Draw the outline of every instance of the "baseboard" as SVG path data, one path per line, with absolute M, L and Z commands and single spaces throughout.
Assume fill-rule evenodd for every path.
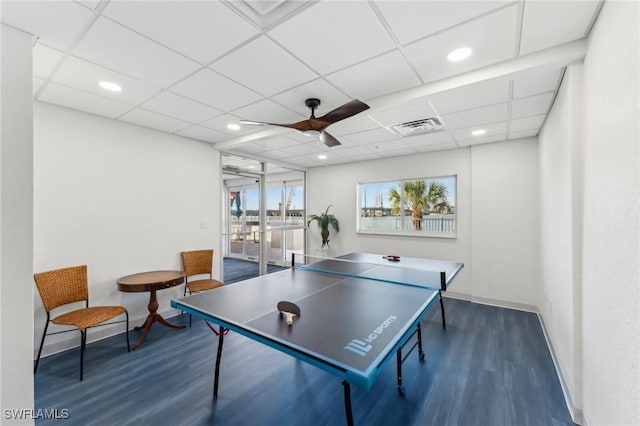
M 65 334 L 66 338 L 47 344 L 46 339 L 41 358 L 43 358 L 72 349 L 79 347 L 80 343 L 80 332 L 72 328 L 70 332 Z M 124 327 L 122 323 L 117 323 L 90 329 L 87 335 L 87 344 L 102 340 L 122 333 Z M 143 323 L 147 316 L 129 317 L 129 331 Z M 170 318 L 181 314 L 180 310 L 170 309 L 159 313 L 165 318 Z M 37 353 L 41 336 L 37 336 L 38 341 L 34 343 L 34 352 L 33 359 L 37 359 Z
M 587 423 L 584 418 L 582 410 L 574 405 L 573 401 L 569 392 L 568 387 L 560 369 L 557 358 L 552 346 L 542 317 L 537 310 L 536 313 L 540 322 L 544 337 L 546 342 L 560 382 L 565 401 L 573 422 L 583 426 L 587 426 Z
M 448 291 L 442 294 L 448 298 L 469 301 L 475 303 L 523 311 L 527 312 L 538 313 L 537 307 L 531 305 L 495 299 L 472 296 L 465 294 Z

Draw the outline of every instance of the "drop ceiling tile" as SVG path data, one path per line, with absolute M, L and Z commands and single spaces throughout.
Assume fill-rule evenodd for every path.
M 353 161 L 366 161 L 371 160 L 378 159 L 382 158 L 379 153 L 374 153 L 372 152 L 368 154 L 358 155 L 349 158 Z
M 1 17 L 2 21 L 39 37 L 39 42 L 61 50 L 66 50 L 92 18 L 92 11 L 78 4 L 67 1 L 1 1 L 2 10 Z
M 511 118 L 518 118 L 525 117 L 547 113 L 551 105 L 555 93 L 546 93 L 544 94 L 537 95 L 519 99 L 512 102 L 512 109 Z
M 154 97 L 140 106 L 147 110 L 149 110 L 191 123 L 198 123 L 223 114 L 218 110 L 175 94 L 165 91 Z
M 131 106 L 103 97 L 54 83 L 49 83 L 46 88 L 40 96 L 39 100 L 94 114 L 111 118 L 114 118 L 131 109 Z
M 270 123 L 292 123 L 308 118 L 302 115 L 283 107 L 276 103 L 267 99 L 263 100 L 233 111 L 233 114 L 247 120 Z M 261 126 L 260 126 L 255 129 L 260 130 Z
M 524 5 L 524 12 L 522 26 L 522 37 L 520 49 L 520 54 L 525 54 L 585 37 L 592 19 L 599 6 L 600 1 L 556 1 L 552 2 L 538 1 L 526 1 Z
M 297 59 L 268 38 L 263 36 L 237 49 L 228 55 L 210 65 L 211 68 L 241 84 L 251 88 L 265 96 L 269 96 L 317 78 L 317 74 Z
M 508 120 L 508 103 L 503 103 L 450 114 L 441 116 L 443 123 L 448 130 L 452 130 L 457 129 L 500 122 Z
M 199 71 L 193 75 L 171 88 L 171 91 L 190 98 L 226 112 L 233 110 L 256 101 L 262 97 L 254 92 L 207 68 Z
M 532 72 L 514 79 L 513 92 L 513 98 L 516 99 L 547 92 L 555 92 L 559 85 L 561 73 L 560 68 L 548 71 L 539 71 Z
M 375 3 L 381 12 L 401 44 L 404 44 L 443 30 L 505 5 L 504 1 L 489 2 L 485 1 L 394 1 L 386 0 L 382 1 L 376 0 Z
M 91 9 L 96 9 L 96 7 L 100 4 L 100 0 L 73 0 Z
M 332 74 L 326 77 L 331 83 L 353 98 L 364 100 L 391 93 L 417 86 L 422 82 L 397 50 L 355 65 Z
M 374 144 L 367 145 L 367 149 L 368 149 L 372 152 L 377 152 L 386 154 L 392 152 L 394 156 L 400 155 L 411 154 L 416 152 L 414 150 L 401 140 L 397 139 L 395 140 L 386 141 L 382 142 L 378 142 Z
M 87 33 L 74 51 L 75 55 L 105 67 L 117 70 L 132 77 L 144 80 L 156 86 L 165 87 L 170 85 L 199 68 L 197 63 L 162 46 L 124 27 L 105 18 L 100 17 Z
M 293 88 L 272 97 L 273 100 L 293 111 L 297 111 L 306 117 L 310 116 L 310 111 L 305 104 L 305 100 L 309 98 L 318 98 L 321 102 L 320 106 L 316 109 L 316 116 L 320 116 L 352 100 L 323 79 L 317 79 Z
M 509 101 L 509 89 L 510 83 L 508 79 L 504 78 L 498 78 L 460 87 L 449 91 L 437 93 L 428 98 L 438 114 L 448 114 Z
M 295 146 L 299 145 L 301 142 L 286 136 L 280 136 L 272 138 L 255 140 L 255 144 L 262 145 L 266 148 L 271 150 L 278 149 Z M 308 138 L 305 142 L 309 142 Z
M 257 144 L 254 142 L 248 142 L 234 147 L 234 150 L 242 152 L 246 154 L 254 154 L 264 152 L 269 150 L 265 147 L 265 146 Z
M 332 135 L 347 135 L 368 130 L 378 129 L 381 127 L 370 116 L 368 111 L 364 111 L 356 115 L 334 124 L 328 129 Z
M 482 137 L 483 138 L 469 139 L 458 142 L 459 147 L 478 145 L 488 143 L 498 142 L 506 140 L 506 135 L 504 134 L 502 135 L 494 135 Z
M 344 157 L 329 157 L 326 159 L 318 159 L 321 164 L 321 166 L 328 165 L 335 165 L 351 163 L 353 162 L 350 158 Z
M 332 148 L 331 154 L 335 156 L 348 157 L 350 158 L 354 156 L 369 155 L 371 154 L 371 151 L 366 148 L 362 146 L 353 146 L 351 147 L 342 145 Z
M 454 149 L 458 148 L 458 146 L 454 143 L 441 143 L 443 144 L 438 144 L 419 146 L 413 147 L 416 151 L 417 152 L 429 152 L 445 150 Z
M 367 2 L 343 2 L 329 1 L 316 3 L 269 31 L 268 35 L 320 74 L 326 74 L 394 49 L 395 45 Z
M 279 160 L 284 160 L 295 156 L 291 154 L 277 149 L 273 149 L 275 150 L 270 150 L 259 153 L 261 157 L 265 157 L 270 159 Z
M 370 112 L 370 117 L 381 125 L 389 128 L 395 125 L 412 121 L 436 117 L 437 114 L 427 97 L 416 98 L 404 103 L 396 105 L 392 107 L 384 109 L 380 109 Z
M 63 52 L 56 49 L 51 48 L 40 43 L 37 43 L 33 50 L 33 75 L 46 79 L 48 78 L 58 62 L 63 57 Z
M 366 145 L 390 140 L 396 138 L 396 136 L 387 130 L 383 128 L 379 128 L 377 129 L 371 130 L 350 134 L 344 137 L 344 140 L 349 142 L 349 145 L 357 144 L 361 144 Z
M 125 114 L 118 119 L 120 120 L 146 127 L 170 133 L 189 127 L 190 123 L 175 119 L 149 111 L 143 110 L 138 108 Z
M 406 137 L 402 140 L 410 147 L 415 148 L 421 148 L 426 146 L 446 144 L 452 144 L 454 143 L 450 133 L 445 131 L 439 131 L 441 132 L 430 133 Z
M 224 114 L 203 122 L 200 125 L 207 127 L 232 136 L 239 136 L 255 132 L 260 130 L 263 128 L 257 126 L 240 124 L 237 116 L 228 114 Z M 231 130 L 227 128 L 227 124 L 238 124 L 242 127 L 238 130 Z
M 534 137 L 538 135 L 539 131 L 540 130 L 531 129 L 533 130 L 526 130 L 511 132 L 509 132 L 509 139 L 516 139 L 530 137 Z
M 476 140 L 485 139 L 492 136 L 499 135 L 505 135 L 507 132 L 507 124 L 506 120 L 505 122 L 496 123 L 488 125 L 478 126 L 455 130 L 451 131 L 451 135 L 457 142 L 464 141 L 469 139 Z M 477 130 L 482 128 L 486 132 L 484 136 L 480 137 L 472 135 L 472 131 Z
M 538 130 L 542 125 L 546 116 L 545 113 L 541 115 L 533 116 L 524 118 L 516 119 L 512 119 L 510 123 L 509 128 L 510 133 L 525 130 Z
M 210 129 L 201 126 L 195 125 L 181 130 L 175 133 L 176 134 L 198 140 L 207 142 L 212 143 L 223 141 L 229 138 L 229 135 Z
M 130 104 L 135 105 L 149 98 L 159 91 L 159 89 L 144 82 L 127 76 L 111 70 L 75 57 L 70 56 L 63 64 L 53 78 L 53 81 L 107 98 Z M 99 86 L 99 81 L 107 81 L 119 84 L 122 88 L 122 92 L 113 92 L 105 90 Z
M 411 44 L 404 48 L 404 52 L 408 60 L 417 69 L 425 83 L 465 72 L 514 57 L 516 42 L 515 38 L 517 18 L 517 5 L 498 10 L 472 21 Z M 447 56 L 451 51 L 461 47 L 469 47 L 473 49 L 472 55 L 465 60 L 458 62 L 451 62 L 447 60 Z
M 105 15 L 201 63 L 206 64 L 257 34 L 258 30 L 222 3 L 215 1 L 111 1 L 104 11 Z
M 320 141 L 316 139 L 312 139 L 309 143 L 305 144 L 300 144 L 296 146 L 292 147 L 287 147 L 280 149 L 285 153 L 290 154 L 296 156 L 301 156 L 313 154 L 317 154 L 321 152 L 324 145 Z

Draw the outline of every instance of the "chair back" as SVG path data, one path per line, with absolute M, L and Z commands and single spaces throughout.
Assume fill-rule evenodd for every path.
M 189 251 L 181 252 L 182 264 L 186 277 L 195 275 L 206 274 L 212 275 L 213 259 L 214 250 L 196 250 L 194 251 Z
M 88 290 L 87 267 L 86 265 L 77 266 L 48 271 L 34 274 L 34 279 L 44 305 L 45 310 L 48 312 L 60 306 L 71 303 L 82 301 L 88 301 Z

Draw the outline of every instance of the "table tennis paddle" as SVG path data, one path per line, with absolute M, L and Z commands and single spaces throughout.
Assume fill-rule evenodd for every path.
M 290 326 L 292 325 L 294 316 L 300 317 L 300 307 L 293 302 L 285 301 L 279 301 L 277 304 L 277 308 L 281 316 L 283 313 L 286 317 L 287 324 Z
M 396 261 L 396 262 L 400 260 L 400 256 L 396 255 L 387 255 L 382 257 L 385 259 L 391 261 Z

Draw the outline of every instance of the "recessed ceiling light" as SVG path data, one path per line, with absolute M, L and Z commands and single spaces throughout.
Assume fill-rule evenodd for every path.
M 449 61 L 455 62 L 463 60 L 467 58 L 471 55 L 472 51 L 472 49 L 467 47 L 463 47 L 454 50 L 449 53 L 447 57 Z
M 235 123 L 230 123 L 225 127 L 230 130 L 236 131 L 241 129 L 241 126 L 239 124 Z
M 119 92 L 123 89 L 122 88 L 121 86 L 115 83 L 107 81 L 100 81 L 99 84 L 103 89 L 114 92 Z
M 321 155 L 318 155 L 318 159 L 325 160 L 323 159 L 327 159 L 327 155 L 323 154 L 319 154 Z
M 486 130 L 484 129 L 478 129 L 473 131 L 470 133 L 474 136 L 480 136 L 486 134 Z

